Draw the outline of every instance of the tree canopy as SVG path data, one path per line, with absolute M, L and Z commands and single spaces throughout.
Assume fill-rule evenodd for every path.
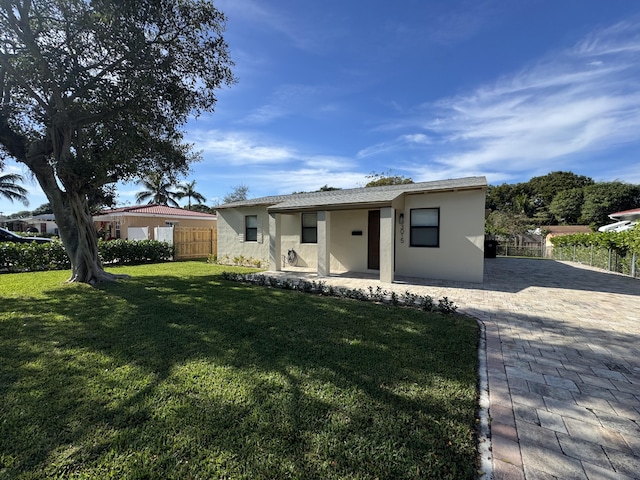
M 410 184 L 414 183 L 411 178 L 398 175 L 393 175 L 391 170 L 388 170 L 386 173 L 382 172 L 381 173 L 371 172 L 366 178 L 372 179 L 364 186 L 367 187 L 383 186 L 392 185 Z
M 241 184 L 234 187 L 233 191 L 227 194 L 223 198 L 223 203 L 230 203 L 238 201 L 243 201 L 248 199 L 249 187 L 243 184 Z
M 51 203 L 72 268 L 71 280 L 91 283 L 114 278 L 105 273 L 97 254 L 97 241 L 88 203 L 104 202 L 109 184 L 141 178 L 152 170 L 184 175 L 195 156 L 183 141 L 182 128 L 190 116 L 212 111 L 216 102 L 215 89 L 233 83 L 232 64 L 223 35 L 226 17 L 207 0 L 144 0 L 128 1 L 106 0 L 4 0 L 0 5 L 0 152 L 25 164 L 34 175 Z
M 487 192 L 486 208 L 492 212 L 500 212 L 505 215 L 496 216 L 495 226 L 499 229 L 511 218 L 521 214 L 529 219 L 529 225 L 541 226 L 559 223 L 564 224 L 588 224 L 595 228 L 610 222 L 608 215 L 615 212 L 640 207 L 640 186 L 617 181 L 613 182 L 595 182 L 589 177 L 559 171 L 533 178 L 527 182 L 514 184 L 490 185 Z M 519 216 L 517 222 L 512 222 L 522 228 L 524 224 Z

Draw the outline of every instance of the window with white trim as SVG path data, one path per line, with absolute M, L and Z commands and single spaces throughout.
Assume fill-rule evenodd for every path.
M 439 234 L 440 212 L 440 208 L 423 208 L 421 209 L 412 209 L 410 212 L 410 245 L 413 247 L 439 247 Z
M 317 213 L 303 213 L 301 217 L 302 230 L 301 235 L 301 243 L 317 243 Z

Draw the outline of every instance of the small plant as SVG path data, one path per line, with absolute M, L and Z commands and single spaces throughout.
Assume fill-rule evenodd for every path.
M 384 299 L 387 292 L 383 291 L 381 287 L 377 286 L 375 290 L 374 290 L 372 286 L 368 286 L 369 293 L 369 297 L 374 301 L 378 302 L 382 302 Z
M 407 290 L 406 292 L 401 295 L 401 303 L 409 307 L 414 307 L 418 301 L 418 295 L 412 293 Z
M 431 297 L 427 295 L 422 297 L 419 300 L 419 305 L 421 310 L 429 312 L 434 310 L 435 306 L 432 297 Z
M 438 301 L 438 311 L 445 314 L 454 314 L 458 307 L 451 301 L 446 297 L 444 297 Z
M 392 291 L 390 297 L 392 305 L 397 306 L 399 303 L 399 298 L 396 292 Z
M 403 305 L 407 307 L 418 308 L 426 312 L 437 312 L 445 314 L 454 314 L 458 308 L 452 301 L 445 297 L 439 300 L 436 306 L 431 296 L 419 296 L 408 291 L 400 295 L 393 291 L 388 292 L 379 287 L 368 287 L 368 294 L 362 289 L 351 289 L 343 287 L 335 287 L 322 281 L 310 281 L 302 280 L 296 281 L 290 278 L 280 279 L 276 277 L 267 276 L 260 273 L 252 273 L 246 274 L 223 271 L 220 276 L 225 280 L 251 283 L 262 286 L 267 286 L 308 293 L 316 292 L 324 296 L 331 296 L 347 298 L 362 301 L 388 302 L 395 306 Z

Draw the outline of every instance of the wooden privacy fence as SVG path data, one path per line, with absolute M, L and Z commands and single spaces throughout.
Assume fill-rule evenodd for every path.
M 173 239 L 175 250 L 175 260 L 198 258 L 204 258 L 211 254 L 217 254 L 217 229 L 202 227 L 174 227 Z

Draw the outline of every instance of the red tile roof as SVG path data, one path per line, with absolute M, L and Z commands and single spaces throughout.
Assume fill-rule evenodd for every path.
M 137 214 L 142 216 L 147 215 L 180 216 L 181 217 L 210 217 L 215 220 L 216 216 L 217 215 L 188 210 L 181 208 L 171 207 L 163 205 L 139 205 L 100 211 L 99 215 L 111 215 L 121 213 Z
M 634 209 L 623 211 L 618 212 L 610 214 L 609 213 L 609 217 L 614 217 L 623 215 L 634 214 L 640 214 L 640 208 L 635 208 L 637 209 Z

